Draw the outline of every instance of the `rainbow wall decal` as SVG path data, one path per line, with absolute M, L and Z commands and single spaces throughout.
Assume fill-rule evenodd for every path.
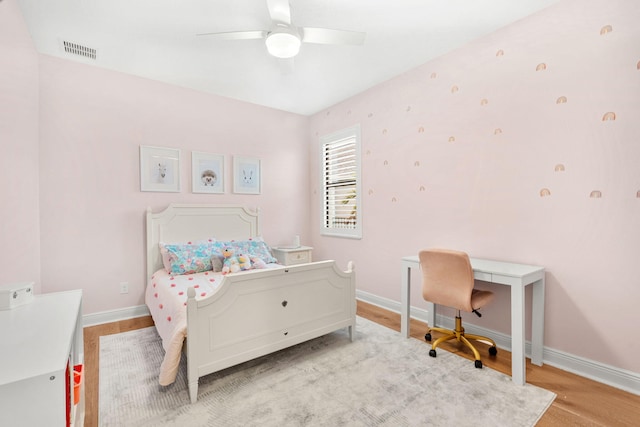
M 600 31 L 600 35 L 605 35 L 613 31 L 612 26 L 610 25 L 606 25 L 602 27 Z

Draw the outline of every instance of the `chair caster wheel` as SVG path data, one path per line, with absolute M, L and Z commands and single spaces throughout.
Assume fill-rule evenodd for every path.
M 475 360 L 475 368 L 482 369 L 483 366 L 481 360 Z
M 436 357 L 436 350 L 432 349 L 429 352 L 429 356 L 434 357 Z
M 491 356 L 495 356 L 497 353 L 497 348 L 494 346 L 490 347 L 489 348 L 489 355 Z
M 430 333 L 426 333 L 424 337 L 426 341 L 430 342 L 432 339 L 432 337 Z

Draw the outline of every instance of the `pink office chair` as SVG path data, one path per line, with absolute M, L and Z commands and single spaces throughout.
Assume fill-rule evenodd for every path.
M 475 290 L 473 272 L 468 255 L 464 252 L 442 249 L 433 249 L 419 251 L 419 257 L 423 278 L 422 286 L 424 299 L 433 303 L 457 309 L 454 331 L 429 325 L 430 329 L 425 335 L 425 340 L 431 342 L 431 330 L 446 334 L 433 342 L 429 355 L 436 358 L 436 349 L 442 342 L 453 339 L 463 343 L 472 350 L 475 357 L 475 368 L 482 368 L 482 361 L 478 351 L 469 340 L 483 341 L 490 344 L 489 354 L 494 357 L 497 353 L 496 344 L 491 338 L 470 334 L 465 334 L 460 315 L 460 311 L 472 312 L 481 317 L 481 313 L 476 311 L 491 301 L 493 297 L 493 293 L 489 291 Z

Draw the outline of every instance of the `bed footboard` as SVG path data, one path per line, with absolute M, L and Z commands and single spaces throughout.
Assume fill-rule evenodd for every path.
M 346 271 L 341 271 L 333 260 L 317 262 L 275 269 L 257 270 L 225 276 L 218 290 L 208 298 L 196 301 L 194 288 L 189 288 L 187 306 L 187 373 L 190 399 L 192 403 L 197 400 L 198 378 L 209 374 L 326 334 L 342 328 L 348 327 L 351 341 L 355 336 L 356 302 L 355 297 L 355 273 L 351 261 Z

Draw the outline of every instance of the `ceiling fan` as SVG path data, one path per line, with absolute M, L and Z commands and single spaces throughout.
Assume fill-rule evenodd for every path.
M 266 0 L 270 16 L 273 23 L 271 29 L 267 30 L 202 33 L 196 35 L 201 36 L 210 36 L 220 40 L 237 40 L 264 39 L 268 51 L 272 56 L 282 59 L 289 59 L 295 57 L 299 52 L 302 43 L 346 45 L 363 45 L 366 33 L 361 32 L 309 27 L 297 27 L 291 23 L 291 8 L 288 0 Z

